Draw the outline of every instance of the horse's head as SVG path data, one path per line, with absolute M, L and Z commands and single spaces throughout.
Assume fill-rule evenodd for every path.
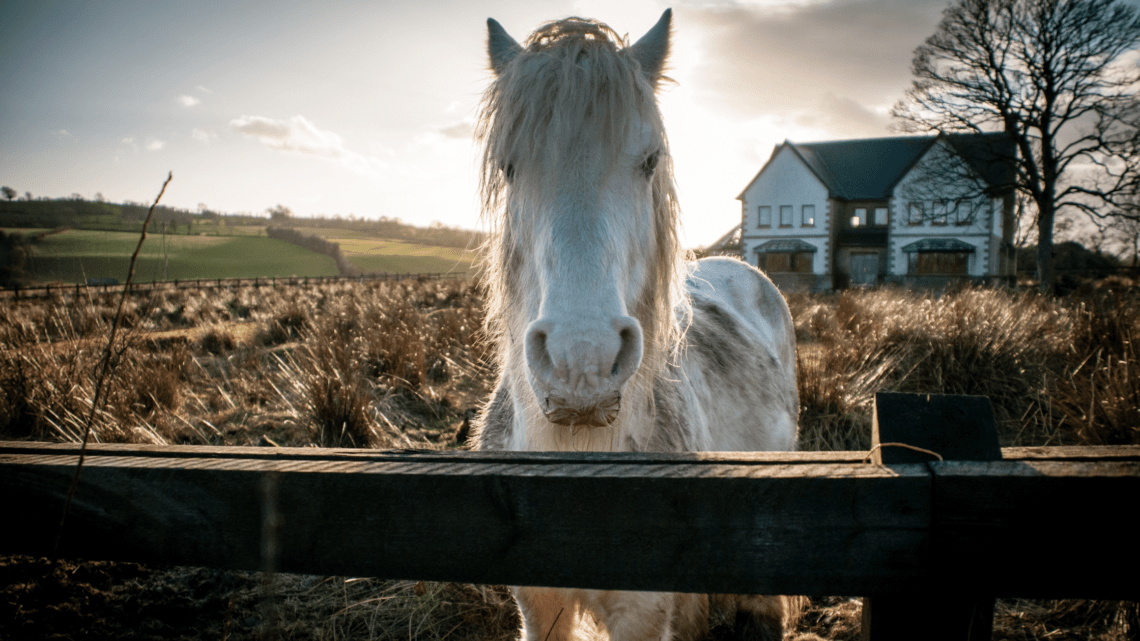
M 668 52 L 671 13 L 667 10 L 657 24 L 635 44 L 624 48 L 615 33 L 603 24 L 573 18 L 544 25 L 521 46 L 495 20 L 488 20 L 490 62 L 496 78 L 485 97 L 478 133 L 484 145 L 482 180 L 485 210 L 496 230 L 489 267 L 492 293 L 490 325 L 506 346 L 507 367 L 525 365 L 527 380 L 547 420 L 564 425 L 603 426 L 616 420 L 623 392 L 645 359 L 660 358 L 676 327 L 673 311 L 679 261 L 671 164 L 655 93 Z

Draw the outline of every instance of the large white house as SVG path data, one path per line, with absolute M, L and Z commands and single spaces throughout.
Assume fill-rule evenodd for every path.
M 744 260 L 761 268 L 783 289 L 821 290 L 892 282 L 919 287 L 942 287 L 955 280 L 1000 281 L 1015 275 L 1012 241 L 1014 228 L 1013 161 L 1017 149 L 1010 139 L 1000 134 L 969 135 L 915 136 L 808 143 L 787 142 L 777 145 L 768 161 L 742 192 L 741 252 Z

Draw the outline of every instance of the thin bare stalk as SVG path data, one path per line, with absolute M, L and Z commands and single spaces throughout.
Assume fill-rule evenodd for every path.
M 78 461 L 66 499 L 53 549 L 52 558 L 56 557 L 66 521 L 78 484 L 92 427 L 101 401 L 105 382 L 112 369 L 114 344 L 118 328 L 121 322 L 124 304 L 132 283 L 137 257 L 146 238 L 146 231 L 155 209 L 172 178 L 172 172 L 168 172 L 168 176 L 149 210 L 143 225 L 139 241 L 129 263 L 129 270 L 110 331 L 109 339 L 97 367 L 95 389 L 91 409 L 85 424 Z

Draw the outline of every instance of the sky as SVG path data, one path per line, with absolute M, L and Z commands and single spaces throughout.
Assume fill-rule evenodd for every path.
M 737 1 L 577 0 L 414 0 L 234 2 L 230 0 L 0 0 L 0 184 L 38 196 L 64 197 L 74 193 L 115 202 L 153 200 L 169 170 L 175 174 L 162 203 L 186 209 L 260 213 L 281 203 L 299 214 L 398 218 L 410 224 L 480 228 L 472 122 L 490 77 L 485 54 L 486 18 L 495 17 L 520 43 L 539 23 L 572 15 L 598 19 L 635 41 L 672 6 L 674 38 L 668 73 L 675 81 L 658 96 L 674 160 L 686 246 L 708 245 L 740 222 L 739 194 L 781 142 L 891 136 L 889 110 L 911 84 L 910 63 L 914 49 L 937 28 L 946 0 L 741 0 Z

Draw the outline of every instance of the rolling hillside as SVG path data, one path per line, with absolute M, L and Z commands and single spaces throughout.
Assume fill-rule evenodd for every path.
M 165 279 L 308 276 L 336 276 L 338 271 L 332 259 L 285 242 L 264 237 L 246 236 L 166 236 L 165 243 L 162 234 L 149 234 L 136 265 L 135 281 L 164 280 L 164 254 L 166 264 Z M 38 282 L 78 283 L 92 277 L 108 277 L 125 280 L 131 256 L 138 242 L 138 234 L 126 232 L 70 230 L 46 236 L 33 245 L 29 271 Z

